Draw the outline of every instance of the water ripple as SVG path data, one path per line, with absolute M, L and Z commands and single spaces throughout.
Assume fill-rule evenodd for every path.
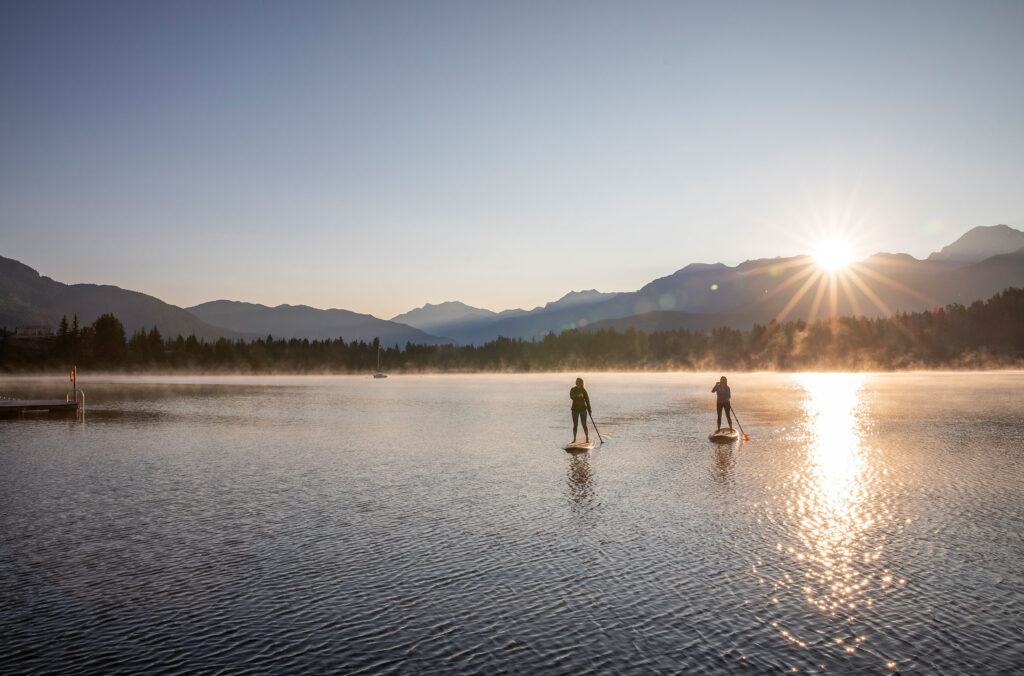
M 1009 673 L 1023 662 L 1024 473 L 1022 376 L 854 376 L 735 376 L 750 444 L 707 444 L 706 429 L 713 421 L 704 377 L 600 375 L 587 378 L 606 444 L 582 456 L 558 451 L 567 416 L 549 402 L 564 399 L 564 376 L 397 378 L 382 383 L 348 378 L 151 385 L 114 380 L 89 398 L 100 408 L 81 425 L 40 419 L 0 425 L 0 630 L 4 673 L 204 672 L 487 673 L 501 672 L 710 673 Z

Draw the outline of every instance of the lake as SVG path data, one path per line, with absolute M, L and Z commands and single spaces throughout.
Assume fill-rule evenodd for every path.
M 43 417 L 0 421 L 0 666 L 5 673 L 165 672 L 524 673 L 1009 673 L 1024 665 L 1024 374 L 729 374 L 734 403 L 750 442 L 716 446 L 706 439 L 715 426 L 713 385 L 719 374 L 583 374 L 604 445 L 578 456 L 560 450 L 571 436 L 568 392 L 575 374 L 354 377 L 102 377 L 79 374 L 88 401 L 83 421 Z M 3 377 L 0 396 L 61 398 L 65 380 Z

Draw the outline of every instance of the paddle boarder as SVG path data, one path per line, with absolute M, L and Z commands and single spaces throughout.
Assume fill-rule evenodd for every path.
M 587 416 L 591 411 L 589 396 L 584 387 L 584 383 L 583 379 L 578 377 L 576 380 L 576 386 L 570 389 L 569 395 L 572 402 L 572 406 L 571 410 L 573 425 L 573 440 L 575 441 L 577 437 L 578 423 L 581 419 L 586 441 L 589 441 L 589 432 L 587 424 Z
M 717 412 L 717 421 L 718 429 L 721 429 L 722 414 L 724 409 L 729 425 L 729 429 L 732 429 L 731 410 L 731 390 L 727 383 L 727 378 L 722 376 L 719 382 L 714 385 L 711 393 L 717 393 L 717 402 L 716 406 Z

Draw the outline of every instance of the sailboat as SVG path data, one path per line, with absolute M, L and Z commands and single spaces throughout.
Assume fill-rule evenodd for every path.
M 378 355 L 377 371 L 373 375 L 374 378 L 387 378 L 388 376 L 382 372 L 381 365 L 381 350 L 378 345 Z

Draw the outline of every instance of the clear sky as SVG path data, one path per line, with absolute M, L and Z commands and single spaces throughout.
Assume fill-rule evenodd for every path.
M 0 3 L 0 252 L 60 281 L 116 284 L 184 306 L 221 298 L 345 308 L 386 318 L 428 302 L 456 300 L 496 310 L 542 304 L 573 290 L 629 291 L 692 262 L 726 262 L 809 252 L 817 238 L 834 230 L 854 241 L 860 254 L 891 250 L 923 257 L 977 225 L 1024 225 L 1024 2 L 521 2 L 4 2 Z

